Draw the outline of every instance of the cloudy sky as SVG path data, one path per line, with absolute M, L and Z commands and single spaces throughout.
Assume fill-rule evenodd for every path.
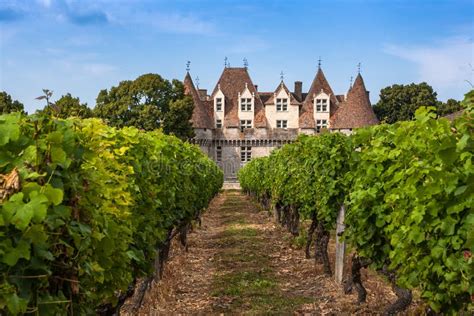
M 254 83 L 259 85 L 259 90 L 274 91 L 283 70 L 288 86 L 292 87 L 295 80 L 303 80 L 303 90 L 308 88 L 316 71 L 319 55 L 326 75 L 336 94 L 346 93 L 351 76 L 357 75 L 357 63 L 361 63 L 361 70 L 373 102 L 377 102 L 380 89 L 388 85 L 427 81 L 437 91 L 440 99 L 454 98 L 459 99 L 470 89 L 469 81 L 474 84 L 474 2 L 470 0 L 431 1 L 399 0 L 390 1 L 374 0 L 291 1 L 175 0 L 0 0 L 0 90 L 4 90 L 23 103 L 30 112 L 43 105 L 34 99 L 44 87 L 53 90 L 56 98 L 68 92 L 79 97 L 93 108 L 98 91 L 118 84 L 121 80 L 132 79 L 144 73 L 158 73 L 168 79 L 185 77 L 186 60 L 191 60 L 191 75 L 199 78 L 201 88 L 212 89 L 222 70 L 225 55 L 232 66 L 242 66 L 242 59 L 247 58 Z

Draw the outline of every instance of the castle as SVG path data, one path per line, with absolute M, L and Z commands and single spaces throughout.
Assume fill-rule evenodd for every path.
M 282 79 L 273 92 L 260 92 L 251 80 L 247 67 L 233 68 L 226 66 L 210 96 L 205 89 L 197 89 L 192 80 L 188 69 L 184 81 L 185 93 L 193 97 L 194 105 L 192 123 L 195 130 L 195 138 L 191 141 L 199 145 L 202 150 L 222 167 L 226 181 L 234 181 L 239 168 L 253 158 L 269 155 L 272 150 L 295 140 L 299 133 L 316 134 L 323 130 L 338 131 L 348 134 L 355 128 L 377 124 L 378 121 L 373 111 L 363 79 L 359 73 L 346 95 L 335 95 L 320 66 L 307 93 L 303 93 L 302 81 L 295 81 L 293 91 L 289 90 Z

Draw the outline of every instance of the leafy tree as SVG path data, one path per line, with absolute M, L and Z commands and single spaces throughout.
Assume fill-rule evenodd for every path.
M 438 107 L 437 94 L 430 85 L 424 82 L 419 84 L 400 85 L 396 84 L 382 89 L 380 93 L 380 100 L 374 107 L 374 111 L 379 120 L 388 123 L 393 123 L 397 121 L 413 120 L 415 112 L 420 106 L 427 106 Z
M 20 102 L 16 100 L 13 100 L 11 96 L 6 92 L 1 90 L 0 95 L 0 114 L 5 114 L 13 112 L 24 112 L 24 105 Z
M 167 134 L 174 134 L 183 139 L 187 138 L 191 135 L 192 127 L 190 122 L 193 106 L 192 102 L 189 97 L 185 96 L 183 83 L 177 80 L 169 81 L 163 78 L 159 74 L 145 74 L 132 81 L 130 80 L 120 82 L 117 87 L 113 87 L 109 90 L 101 90 L 96 100 L 97 104 L 94 110 L 95 115 L 105 120 L 109 125 L 118 127 L 129 126 L 133 126 L 145 130 L 151 130 L 162 128 Z
M 64 95 L 54 103 L 49 102 L 41 112 L 46 114 L 53 115 L 56 117 L 61 118 L 75 117 L 86 118 L 92 117 L 92 110 L 88 107 L 86 103 L 81 104 L 80 99 L 78 98 L 74 98 L 70 93 L 66 93 L 68 94 Z
M 439 116 L 443 116 L 459 111 L 463 108 L 460 101 L 458 101 L 453 99 L 449 99 L 445 102 L 447 103 L 439 102 L 439 103 L 437 112 Z
M 189 96 L 185 96 L 184 98 L 176 100 L 171 102 L 169 110 L 165 115 L 165 119 L 163 123 L 163 131 L 167 134 L 173 134 L 182 139 L 188 139 L 194 137 L 194 130 L 191 123 L 189 122 L 193 112 L 194 106 L 192 98 Z

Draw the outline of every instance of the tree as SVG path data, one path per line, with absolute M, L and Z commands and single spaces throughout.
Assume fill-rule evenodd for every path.
M 194 105 L 192 98 L 189 96 L 185 96 L 184 98 L 176 100 L 171 102 L 169 111 L 166 113 L 164 122 L 163 123 L 163 131 L 167 134 L 173 134 L 182 139 L 188 139 L 194 137 L 194 130 L 192 126 L 189 121 L 192 116 Z
M 6 92 L 1 90 L 0 95 L 0 114 L 5 114 L 13 112 L 20 112 L 24 113 L 24 105 L 20 102 L 16 100 L 13 100 L 11 96 Z
M 439 102 L 438 109 L 437 111 L 439 116 L 443 116 L 459 111 L 463 109 L 461 102 L 453 99 L 449 99 L 445 102 L 447 103 Z
M 425 82 L 418 84 L 400 85 L 396 84 L 382 89 L 380 93 L 380 100 L 374 107 L 374 111 L 379 120 L 388 123 L 393 123 L 397 121 L 410 120 L 414 118 L 415 111 L 421 106 L 431 106 L 436 107 L 438 106 L 437 93 L 433 91 L 433 88 Z
M 120 82 L 117 87 L 113 87 L 109 90 L 101 90 L 96 100 L 97 104 L 94 110 L 95 115 L 103 119 L 110 125 L 118 127 L 133 126 L 145 130 L 151 130 L 162 128 L 167 134 L 174 134 L 183 139 L 188 138 L 192 129 L 190 121 L 192 114 L 193 104 L 189 97 L 185 96 L 183 83 L 175 79 L 171 82 L 163 78 L 157 74 L 145 74 L 132 81 L 130 80 Z
M 87 118 L 92 117 L 92 110 L 88 107 L 86 103 L 81 104 L 80 99 L 76 97 L 75 99 L 70 93 L 66 93 L 68 94 L 64 95 L 54 103 L 49 102 L 41 112 L 45 114 L 52 115 L 59 118 L 77 117 L 82 118 Z

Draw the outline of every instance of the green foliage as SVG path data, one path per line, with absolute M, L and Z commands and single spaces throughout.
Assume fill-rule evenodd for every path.
M 449 99 L 445 102 L 447 103 L 439 102 L 437 112 L 439 116 L 443 116 L 459 111 L 463 109 L 461 102 L 453 99 Z
M 60 98 L 53 104 L 47 104 L 41 112 L 47 115 L 52 115 L 57 118 L 61 118 L 65 119 L 71 117 L 88 118 L 92 117 L 92 110 L 85 103 L 81 105 L 79 98 L 75 98 L 69 93 L 68 93 Z
M 380 100 L 374 106 L 374 111 L 378 119 L 382 122 L 388 123 L 390 124 L 399 121 L 405 121 L 414 119 L 415 111 L 422 106 L 427 106 L 438 107 L 437 94 L 429 84 L 423 82 L 419 84 L 400 85 L 396 84 L 382 89 L 380 93 Z
M 109 90 L 101 90 L 97 98 L 97 104 L 94 110 L 96 116 L 104 119 L 109 125 L 117 127 L 132 126 L 149 131 L 164 127 L 167 133 L 173 134 L 182 139 L 186 139 L 191 134 L 192 128 L 190 121 L 192 114 L 192 102 L 184 94 L 184 85 L 178 80 L 169 81 L 156 74 L 145 74 L 132 81 L 121 81 L 117 87 L 113 87 Z
M 451 125 L 447 119 L 435 119 L 436 115 L 425 108 L 420 108 L 416 113 L 416 121 L 384 125 L 358 131 L 354 137 L 354 145 L 361 151 L 353 152 L 352 180 L 348 212 L 346 216 L 346 238 L 363 257 L 370 258 L 377 269 L 386 265 L 397 274 L 399 284 L 407 288 L 419 288 L 422 295 L 435 311 L 455 312 L 471 301 L 470 297 L 474 291 L 472 250 L 474 246 L 472 235 L 474 228 L 473 206 L 474 180 L 472 126 L 473 114 L 471 110 Z
M 473 312 L 472 297 L 474 293 L 474 237 L 474 215 L 472 211 L 474 203 L 473 131 L 474 107 L 474 91 L 470 91 L 462 103 L 465 113 L 453 122 L 443 118 L 436 119 L 435 108 L 422 107 L 416 112 L 414 121 L 398 122 L 392 125 L 386 124 L 358 130 L 349 139 L 336 133 L 314 137 L 303 136 L 294 143 L 275 151 L 270 157 L 255 159 L 239 171 L 239 178 L 244 189 L 253 192 L 259 197 L 267 195 L 275 202 L 297 205 L 301 214 L 306 217 L 313 211 L 328 229 L 334 227 L 337 209 L 344 200 L 347 207 L 345 239 L 361 256 L 370 259 L 376 269 L 387 267 L 397 275 L 397 281 L 402 287 L 419 289 L 422 296 L 436 312 L 454 314 L 461 310 Z
M 24 105 L 18 101 L 17 100 L 13 100 L 11 96 L 6 92 L 1 90 L 0 95 L 0 115 L 2 114 L 6 114 L 14 112 L 19 112 L 23 113 L 24 111 Z
M 297 207 L 303 218 L 309 218 L 315 213 L 318 220 L 328 229 L 333 228 L 338 210 L 342 204 L 345 190 L 344 175 L 348 170 L 348 164 L 350 153 L 349 138 L 339 133 L 326 133 L 316 137 L 301 135 L 297 141 L 272 152 L 268 158 L 254 159 L 239 171 L 239 180 L 243 189 L 254 192 L 260 197 L 266 195 L 271 197 L 274 204 L 279 203 L 283 205 L 292 205 Z
M 222 171 L 196 147 L 159 132 L 144 132 L 132 127 L 121 129 L 109 127 L 97 119 L 80 120 L 76 119 L 60 120 L 45 116 L 23 116 L 19 114 L 0 115 L 0 174 L 7 174 L 16 167 L 20 174 L 21 188 L 11 194 L 0 206 L 0 311 L 15 315 L 27 312 L 37 312 L 41 315 L 59 315 L 68 311 L 75 314 L 93 314 L 99 305 L 116 303 L 118 295 L 125 291 L 134 278 L 151 274 L 156 253 L 167 237 L 168 231 L 196 217 L 222 185 Z

